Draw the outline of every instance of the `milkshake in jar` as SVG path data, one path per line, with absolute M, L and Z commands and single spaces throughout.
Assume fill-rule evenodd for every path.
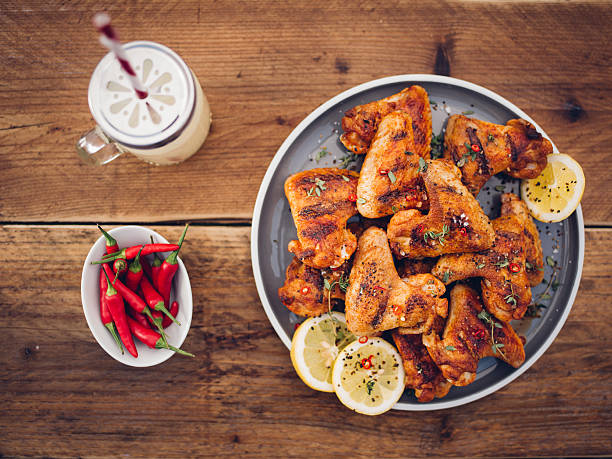
M 198 80 L 188 66 L 175 52 L 163 45 L 148 41 L 135 41 L 122 45 L 138 77 L 146 91 L 146 95 L 137 93 L 130 84 L 128 77 L 120 62 L 113 53 L 108 53 L 97 66 L 90 81 L 88 96 L 90 110 L 97 125 L 77 142 L 77 152 L 87 163 L 99 165 L 108 163 L 123 153 L 128 152 L 147 162 L 158 165 L 170 165 L 182 162 L 198 151 L 208 135 L 212 118 L 209 105 Z

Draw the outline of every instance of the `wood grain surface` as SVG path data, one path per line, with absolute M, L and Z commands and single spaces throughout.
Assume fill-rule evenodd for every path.
M 612 292 L 612 187 L 609 183 L 612 126 L 612 1 L 410 1 L 314 2 L 157 0 L 123 2 L 6 0 L 0 3 L 0 348 L 0 457 L 187 457 L 236 455 L 257 457 L 584 456 L 612 455 L 612 321 L 609 311 Z M 431 413 L 390 412 L 374 419 L 345 410 L 332 394 L 313 392 L 299 380 L 259 301 L 251 270 L 249 233 L 252 211 L 259 184 L 274 153 L 293 128 L 317 106 L 342 91 L 372 79 L 404 73 L 434 73 L 461 78 L 489 88 L 521 107 L 543 127 L 561 151 L 576 157 L 585 170 L 587 186 L 582 203 L 587 228 L 585 265 L 580 290 L 569 319 L 548 351 L 528 371 L 502 390 L 469 405 Z M 103 7 L 107 8 L 123 40 L 152 40 L 166 44 L 183 56 L 200 80 L 213 110 L 212 132 L 200 152 L 179 167 L 154 167 L 127 155 L 99 169 L 81 164 L 73 148 L 78 137 L 94 125 L 86 101 L 90 75 L 104 52 L 89 21 Z M 195 360 L 176 356 L 156 367 L 141 370 L 120 365 L 99 347 L 85 323 L 80 298 L 81 265 L 98 233 L 91 223 L 100 222 L 109 227 L 131 222 L 172 224 L 154 228 L 170 240 L 177 238 L 186 220 L 200 222 L 191 228 L 182 256 L 190 274 L 194 300 L 193 324 L 183 347 L 197 355 Z
M 606 186 L 611 159 L 612 90 L 609 77 L 612 73 L 612 9 L 609 2 L 364 1 L 350 6 L 341 1 L 309 2 L 168 0 L 109 4 L 108 9 L 123 40 L 153 40 L 166 44 L 183 56 L 200 80 L 213 110 L 212 133 L 200 152 L 179 167 L 163 168 L 147 165 L 128 155 L 98 170 L 79 163 L 73 148 L 78 137 L 93 125 L 87 104 L 87 86 L 93 69 L 105 52 L 89 23 L 100 2 L 8 0 L 0 5 L 0 179 L 3 195 L 0 204 L 0 221 L 80 222 L 109 221 L 162 222 L 185 220 L 249 221 L 259 184 L 273 155 L 290 131 L 311 111 L 331 97 L 358 84 L 385 76 L 409 73 L 438 73 L 464 79 L 490 88 L 525 110 L 542 126 L 561 150 L 580 160 L 588 179 L 583 208 L 587 224 L 612 223 L 612 187 Z M 100 191 L 120 188 L 109 204 L 100 199 Z
M 355 414 L 344 408 L 333 395 L 309 390 L 295 374 L 287 351 L 270 325 L 258 299 L 250 267 L 249 229 L 245 227 L 191 227 L 182 257 L 189 272 L 193 290 L 194 310 L 192 326 L 183 347 L 197 355 L 194 360 L 177 356 L 156 367 L 145 369 L 127 367 L 110 358 L 97 344 L 85 323 L 80 300 L 80 267 L 98 232 L 93 226 L 8 226 L 0 227 L 0 349 L 0 382 L 2 402 L 0 455 L 77 456 L 187 457 L 213 455 L 365 457 L 464 456 L 573 456 L 609 454 L 612 419 L 611 342 L 612 320 L 608 310 L 612 284 L 607 253 L 612 244 L 612 229 L 586 231 L 586 261 L 581 287 L 570 317 L 555 342 L 533 367 L 505 388 L 481 400 L 457 408 L 429 413 L 393 412 L 374 418 Z M 179 227 L 153 227 L 170 240 L 179 238 Z

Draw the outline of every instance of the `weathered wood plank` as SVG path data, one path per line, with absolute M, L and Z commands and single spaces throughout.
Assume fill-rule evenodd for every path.
M 97 345 L 84 320 L 79 292 L 81 266 L 91 244 L 99 236 L 94 226 L 0 226 L 0 349 L 0 401 L 2 405 L 0 455 L 90 456 L 128 455 L 142 457 L 176 457 L 237 454 L 263 457 L 297 455 L 404 457 L 423 456 L 560 456 L 609 455 L 612 424 L 611 384 L 612 322 L 608 311 L 612 294 L 612 271 L 609 264 L 612 230 L 588 230 L 584 272 L 580 290 L 571 315 L 554 344 L 532 368 L 504 389 L 482 400 L 454 409 L 428 413 L 393 412 L 374 418 L 356 415 L 343 408 L 332 394 L 317 393 L 307 388 L 295 375 L 287 351 L 276 336 L 261 307 L 251 273 L 248 227 L 191 227 L 182 255 L 192 282 L 195 309 L 192 326 L 184 347 L 198 355 L 193 360 L 176 356 L 158 367 L 143 369 L 125 367 L 107 356 Z M 170 240 L 178 238 L 181 227 L 155 227 Z
M 489 87 L 520 106 L 543 126 L 561 150 L 575 156 L 584 166 L 588 183 L 583 202 L 586 221 L 591 224 L 612 222 L 612 188 L 607 185 L 610 154 L 612 111 L 611 62 L 612 10 L 607 2 L 368 2 L 349 7 L 339 0 L 322 3 L 170 1 L 109 5 L 109 10 L 124 40 L 151 39 L 165 43 L 184 56 L 199 77 L 213 108 L 213 130 L 201 152 L 179 167 L 157 168 L 127 156 L 98 170 L 79 163 L 72 145 L 92 124 L 85 97 L 91 72 L 104 52 L 88 22 L 98 6 L 95 2 L 28 2 L 4 2 L 0 7 L 0 68 L 0 178 L 3 196 L 0 202 L 0 221 L 141 221 L 158 222 L 188 219 L 249 220 L 258 186 L 275 151 L 294 126 L 318 105 L 341 91 L 374 78 L 403 73 L 445 73 Z M 118 190 L 109 204 L 100 198 L 100 190 Z

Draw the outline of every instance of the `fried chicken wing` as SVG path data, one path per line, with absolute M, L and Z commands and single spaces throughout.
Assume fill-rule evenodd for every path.
M 423 342 L 432 358 L 446 379 L 456 386 L 464 386 L 473 382 L 476 376 L 478 361 L 482 358 L 490 356 L 496 357 L 517 368 L 525 361 L 523 342 L 509 324 L 497 321 L 483 310 L 481 300 L 477 292 L 469 287 L 460 284 L 451 289 L 449 316 L 441 339 L 435 331 L 423 336 Z
M 392 250 L 397 257 L 419 258 L 439 256 L 446 253 L 471 252 L 486 249 L 492 245 L 494 238 L 494 233 L 490 222 L 477 201 L 461 182 L 461 174 L 458 168 L 446 160 L 426 161 L 427 169 L 421 173 L 427 191 L 429 203 L 429 211 L 426 216 L 415 210 L 407 210 L 398 212 L 392 217 L 387 229 Z
M 544 274 L 543 253 L 539 233 L 526 205 L 519 197 L 511 193 L 504 193 L 501 198 L 502 203 L 501 210 L 501 215 L 513 215 L 517 217 L 522 224 L 525 243 L 525 255 L 526 259 L 525 268 L 527 277 L 531 286 L 534 287 L 543 281 Z
M 286 271 L 286 279 L 284 284 L 278 291 L 281 302 L 291 311 L 300 316 L 315 317 L 327 311 L 334 304 L 334 300 L 345 300 L 345 294 L 341 287 L 348 278 L 350 269 L 348 263 L 343 264 L 340 268 L 333 270 L 328 269 L 322 270 L 310 267 L 303 263 L 295 256 Z M 332 287 L 331 291 L 325 289 L 325 279 Z
M 401 209 L 422 208 L 427 208 L 427 199 L 419 179 L 419 156 L 415 151 L 415 147 L 411 117 L 408 113 L 397 111 L 383 117 L 366 156 L 361 170 L 357 188 L 357 207 L 361 215 L 368 218 L 377 218 L 392 214 Z
M 531 289 L 525 270 L 525 259 L 523 227 L 520 221 L 514 215 L 506 215 L 492 221 L 495 232 L 495 242 L 490 249 L 476 253 L 453 254 L 441 256 L 431 273 L 443 280 L 446 285 L 456 281 L 474 277 L 482 278 L 481 283 L 483 300 L 487 311 L 505 323 L 523 317 L 531 300 Z
M 444 142 L 444 157 L 453 160 L 455 164 L 461 168 L 463 182 L 474 196 L 493 175 L 503 171 L 516 178 L 535 178 L 541 173 L 547 163 L 546 156 L 552 153 L 552 144 L 538 133 L 533 125 L 522 119 L 516 119 L 508 121 L 505 126 L 470 118 L 463 115 L 453 115 L 448 119 Z
M 397 270 L 400 278 L 408 277 L 412 275 L 419 274 L 423 274 L 430 273 L 435 265 L 438 259 L 436 258 L 410 259 L 405 259 L 397 260 Z
M 452 386 L 445 378 L 440 370 L 431 358 L 426 348 L 423 344 L 421 334 L 402 334 L 398 331 L 394 329 L 392 336 L 395 344 L 402 359 L 405 372 L 405 383 L 406 387 L 414 389 L 416 398 L 420 402 L 427 402 L 431 401 L 435 398 L 441 398 L 447 395 Z M 435 320 L 441 323 L 440 332 L 444 327 L 443 320 L 441 321 Z
M 336 168 L 321 168 L 304 171 L 290 176 L 285 183 L 285 191 L 297 230 L 298 241 L 292 240 L 287 248 L 307 265 L 316 268 L 338 267 L 351 257 L 356 247 L 356 236 L 346 228 L 347 219 L 358 213 L 355 202 L 356 190 L 359 174 L 355 172 Z
M 349 151 L 358 154 L 366 153 L 383 117 L 394 111 L 404 111 L 411 116 L 415 142 L 415 153 L 419 156 L 429 158 L 432 128 L 431 117 L 431 111 L 427 93 L 424 88 L 414 85 L 384 99 L 357 106 L 347 111 L 342 119 L 342 127 L 344 131 L 340 138 L 341 141 Z
M 402 327 L 404 332 L 419 333 L 429 330 L 436 316 L 446 317 L 447 307 L 447 300 L 439 297 L 445 292 L 444 284 L 430 274 L 415 275 L 402 280 L 398 276 L 385 232 L 377 227 L 370 227 L 360 237 L 349 280 L 349 286 L 346 293 L 345 308 L 347 326 L 355 335 L 366 335 L 376 332 Z

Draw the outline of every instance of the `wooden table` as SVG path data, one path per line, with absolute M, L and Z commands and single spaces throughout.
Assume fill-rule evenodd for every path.
M 200 79 L 214 112 L 212 132 L 201 152 L 180 166 L 159 168 L 127 156 L 99 169 L 80 164 L 72 145 L 92 124 L 86 96 L 90 73 L 104 53 L 89 22 L 100 2 L 4 1 L 0 7 L 0 330 L 0 455 L 186 457 L 205 455 L 299 456 L 564 456 L 612 454 L 612 321 L 611 317 L 612 187 L 609 183 L 612 139 L 612 5 L 608 2 L 460 2 L 332 2 L 150 1 L 108 7 L 124 40 L 149 39 L 165 43 L 183 56 Z M 288 353 L 269 324 L 257 296 L 250 264 L 249 237 L 252 210 L 259 184 L 276 149 L 300 120 L 328 98 L 359 83 L 400 73 L 439 73 L 465 79 L 492 89 L 528 112 L 553 138 L 560 150 L 580 160 L 588 183 L 582 203 L 586 226 L 586 257 L 580 291 L 566 325 L 545 355 L 520 378 L 496 393 L 469 405 L 430 413 L 392 412 L 373 419 L 344 410 L 333 395 L 311 391 L 295 375 Z M 97 345 L 84 320 L 80 298 L 80 268 L 92 242 L 97 238 L 96 221 L 109 227 L 130 223 L 145 224 L 176 240 L 185 221 L 194 221 L 182 256 L 191 276 L 195 308 L 192 326 L 184 347 L 198 355 L 194 360 L 176 357 L 157 367 L 139 370 L 118 364 Z

